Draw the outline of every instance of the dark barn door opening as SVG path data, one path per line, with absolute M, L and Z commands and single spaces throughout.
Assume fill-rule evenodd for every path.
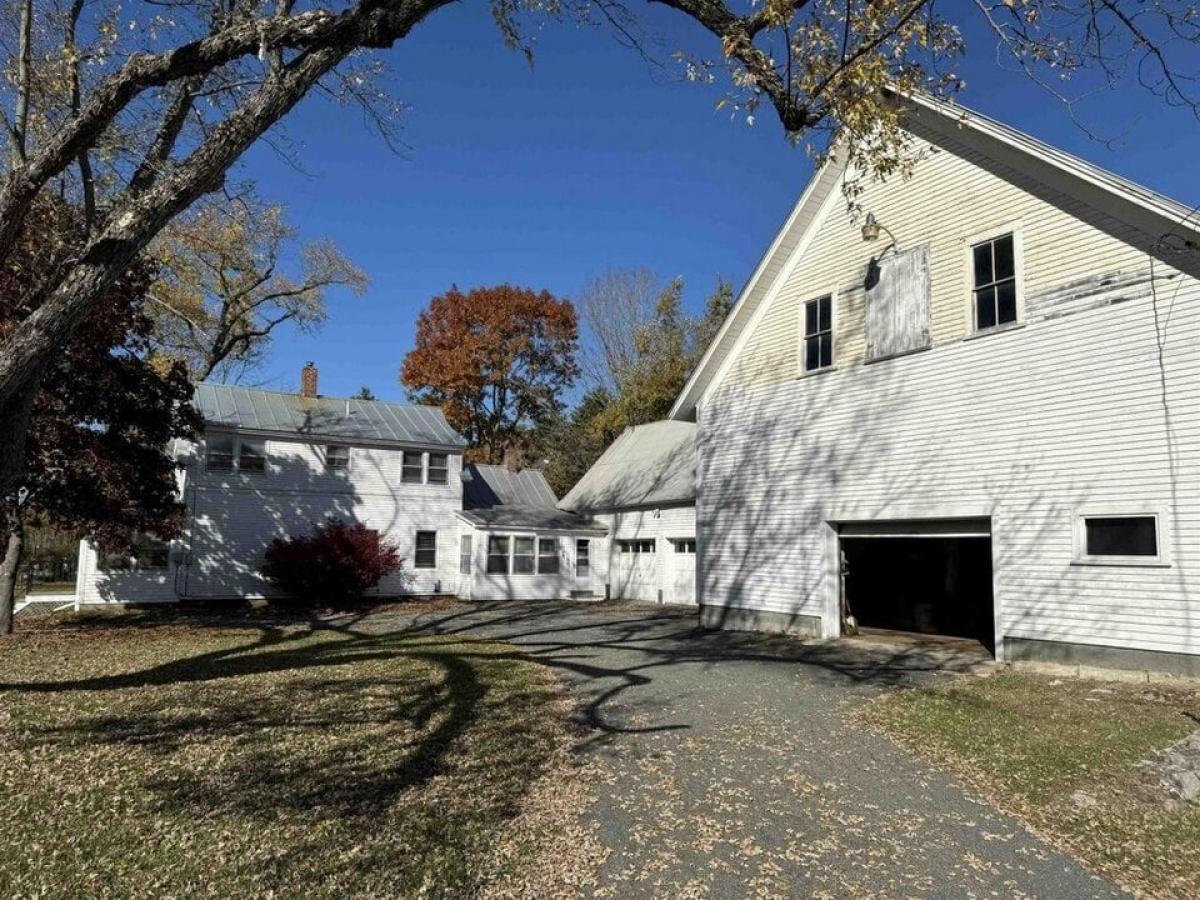
M 892 536 L 872 537 L 843 535 L 844 597 L 848 613 L 863 627 L 976 639 L 994 652 L 994 624 L 992 582 L 991 540 L 989 536 Z

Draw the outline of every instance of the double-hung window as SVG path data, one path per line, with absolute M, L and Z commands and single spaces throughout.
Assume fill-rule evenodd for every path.
M 243 472 L 260 473 L 266 470 L 266 446 L 265 441 L 242 438 L 239 442 L 238 463 L 238 469 Z
M 486 569 L 488 574 L 509 574 L 509 537 L 492 535 L 488 537 L 487 550 L 487 564 Z
M 804 313 L 804 369 L 807 373 L 832 366 L 833 360 L 832 296 L 828 295 L 805 302 Z
M 513 537 L 513 555 L 512 570 L 513 574 L 532 574 L 535 570 L 534 537 Z
M 576 539 L 575 573 L 578 578 L 587 578 L 590 574 L 590 541 L 586 539 Z
M 328 472 L 335 473 L 341 473 L 348 472 L 350 468 L 350 447 L 342 445 L 326 445 L 325 450 L 325 467 Z
M 558 542 L 557 538 L 538 538 L 538 553 L 537 568 L 539 574 L 557 574 L 559 569 Z
M 205 439 L 205 467 L 208 472 L 221 473 L 232 472 L 234 468 L 235 452 L 235 437 L 231 434 L 208 434 Z
M 448 483 L 449 477 L 449 458 L 447 453 L 434 453 L 430 452 L 428 456 L 427 482 L 431 484 L 444 485 Z
M 466 575 L 471 573 L 472 569 L 472 534 L 464 534 L 460 536 L 460 574 Z
M 1017 293 L 1015 247 L 1013 233 L 1008 234 L 972 246 L 975 329 L 981 331 L 1017 321 Z
M 401 479 L 402 483 L 419 484 L 424 483 L 424 454 L 420 451 L 403 451 Z
M 424 569 L 436 568 L 437 562 L 437 533 L 433 531 L 416 531 L 414 563 L 415 568 Z

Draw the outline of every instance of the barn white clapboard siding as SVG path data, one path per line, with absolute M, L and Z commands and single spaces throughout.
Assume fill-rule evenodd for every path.
M 871 251 L 844 205 L 827 205 L 823 220 L 758 310 L 705 395 L 699 411 L 699 512 L 703 603 L 818 617 L 824 634 L 838 631 L 837 572 L 831 522 L 940 516 L 954 509 L 991 517 L 999 636 L 1200 654 L 1200 612 L 1192 607 L 1200 594 L 1200 288 L 1195 280 L 1141 250 L 1148 238 L 1046 185 L 1030 185 L 1021 173 L 944 140 L 909 179 L 870 185 L 859 202 L 892 230 L 903 248 L 928 248 L 933 349 L 866 365 L 863 275 Z M 1073 564 L 1073 522 L 1078 508 L 1160 511 L 1168 566 L 1088 566 Z M 1008 230 L 1017 234 L 1022 301 L 1020 327 L 992 334 L 972 335 L 969 247 Z M 833 291 L 836 301 L 834 370 L 804 377 L 800 354 L 803 301 Z
M 674 567 L 677 563 L 673 540 L 695 538 L 696 509 L 692 504 L 641 509 L 625 509 L 594 514 L 594 518 L 608 528 L 609 536 L 606 542 L 604 567 L 612 596 L 619 599 L 640 599 L 652 602 L 660 602 L 671 603 L 693 603 L 694 597 L 677 597 L 674 588 Z M 653 583 L 649 590 L 639 597 L 623 597 L 619 588 L 620 556 L 620 543 L 624 540 L 655 540 Z

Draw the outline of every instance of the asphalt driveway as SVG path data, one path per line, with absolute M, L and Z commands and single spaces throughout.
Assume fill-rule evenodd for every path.
M 639 605 L 590 605 L 547 602 L 506 604 L 425 614 L 412 623 L 432 632 L 471 634 L 508 640 L 560 672 L 578 693 L 588 752 L 602 774 L 589 815 L 599 838 L 611 850 L 599 874 L 596 897 L 1105 897 L 1122 895 L 1025 830 L 1019 823 L 971 797 L 951 779 L 854 721 L 852 711 L 879 692 L 924 679 L 942 678 L 922 653 L 698 630 L 692 610 Z

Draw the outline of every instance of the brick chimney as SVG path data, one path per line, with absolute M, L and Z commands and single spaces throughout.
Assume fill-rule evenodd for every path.
M 318 395 L 318 369 L 312 361 L 308 361 L 301 370 L 301 377 L 300 396 L 307 398 L 316 398 Z
M 521 469 L 521 452 L 515 447 L 510 446 L 504 451 L 503 464 L 505 469 L 512 473 L 518 473 Z

